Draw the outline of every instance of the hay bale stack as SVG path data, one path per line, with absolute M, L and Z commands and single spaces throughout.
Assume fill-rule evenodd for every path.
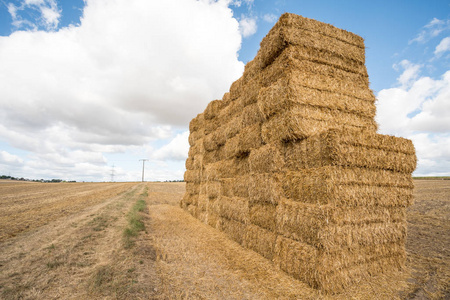
M 376 134 L 375 109 L 375 97 L 370 89 L 365 63 L 363 38 L 323 23 L 291 14 L 284 14 L 263 40 L 256 58 L 247 64 L 243 76 L 235 82 L 221 100 L 214 100 L 190 124 L 190 149 L 185 172 L 186 191 L 180 205 L 195 217 L 227 234 L 231 239 L 273 261 L 281 270 L 326 292 L 335 293 L 365 276 L 398 268 L 404 265 L 406 229 L 405 208 L 411 204 L 413 185 L 411 175 L 416 165 L 415 150 L 410 140 Z

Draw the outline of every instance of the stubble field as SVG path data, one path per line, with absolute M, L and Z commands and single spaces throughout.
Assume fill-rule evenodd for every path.
M 178 207 L 178 203 L 184 192 L 184 183 L 24 183 L 0 182 L 0 298 L 5 299 L 372 299 L 445 299 L 450 297 L 450 180 L 415 180 L 415 203 L 408 211 L 407 265 L 404 271 L 370 278 L 338 295 L 325 295 L 277 270 L 269 261 L 229 240 L 225 235 L 200 222 Z M 129 240 L 126 233 L 132 221 L 131 213 L 135 204 L 144 199 L 146 206 L 138 213 L 144 229 Z

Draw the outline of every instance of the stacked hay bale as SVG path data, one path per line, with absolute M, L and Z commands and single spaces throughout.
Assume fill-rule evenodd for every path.
M 377 134 L 375 120 L 375 98 L 369 87 L 368 75 L 365 67 L 363 39 L 353 34 L 319 22 L 291 14 L 284 14 L 261 43 L 261 47 L 255 59 L 247 64 L 243 76 L 233 84 L 222 100 L 214 100 L 190 124 L 190 149 L 185 172 L 186 193 L 180 205 L 204 222 L 224 232 L 240 244 L 263 255 L 289 274 L 325 291 L 336 292 L 363 276 L 402 267 L 405 259 L 404 245 L 406 236 L 405 208 L 411 204 L 413 187 L 411 175 L 416 165 L 415 150 L 410 140 Z

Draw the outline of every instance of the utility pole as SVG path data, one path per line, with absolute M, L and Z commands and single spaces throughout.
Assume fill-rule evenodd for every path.
M 142 182 L 144 182 L 144 171 L 145 161 L 148 161 L 148 159 L 139 159 L 141 160 L 138 160 L 143 162 L 142 173 Z
M 114 177 L 115 173 L 114 175 L 114 169 L 115 165 L 113 164 L 111 172 L 111 182 L 114 182 Z

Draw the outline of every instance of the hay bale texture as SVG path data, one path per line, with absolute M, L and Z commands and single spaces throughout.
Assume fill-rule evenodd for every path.
M 233 240 L 271 260 L 282 270 L 295 277 L 329 293 L 335 293 L 369 275 L 400 268 L 404 265 L 406 230 L 405 210 L 412 202 L 413 185 L 411 175 L 416 166 L 415 150 L 410 140 L 377 134 L 375 98 L 370 88 L 365 63 L 365 51 L 363 39 L 354 34 L 317 21 L 290 14 L 284 14 L 261 43 L 261 47 L 255 59 L 247 64 L 243 76 L 235 82 L 221 100 L 214 100 L 190 124 L 190 150 L 186 165 L 186 193 L 180 205 L 197 218 L 225 233 Z

